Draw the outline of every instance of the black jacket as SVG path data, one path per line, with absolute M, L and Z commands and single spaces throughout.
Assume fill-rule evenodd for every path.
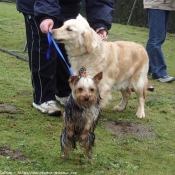
M 17 0 L 17 10 L 24 13 L 28 14 L 35 15 L 35 17 L 42 19 L 41 20 L 45 18 L 51 18 L 55 20 L 65 21 L 65 20 L 69 19 L 74 18 L 80 13 L 81 5 L 82 5 L 81 0 Z M 87 19 L 91 27 L 95 29 L 101 27 L 103 27 L 108 30 L 111 28 L 112 20 L 112 16 L 114 8 L 114 1 L 112 0 L 85 0 L 86 4 L 86 9 Z

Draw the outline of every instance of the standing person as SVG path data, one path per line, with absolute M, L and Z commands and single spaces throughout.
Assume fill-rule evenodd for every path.
M 63 105 L 65 104 L 66 100 L 69 95 L 71 91 L 68 83 L 68 79 L 70 75 L 69 71 L 66 66 L 64 62 L 59 55 L 54 47 L 52 47 L 49 60 L 46 59 L 48 44 L 47 33 L 53 29 L 51 28 L 57 28 L 62 26 L 64 21 L 69 19 L 76 18 L 80 12 L 81 6 L 81 0 L 17 0 L 17 10 L 23 13 L 25 21 L 27 42 L 28 50 L 29 61 L 29 65 L 31 73 L 31 77 L 33 89 L 33 100 L 32 106 L 42 112 L 47 114 L 51 116 L 61 116 L 61 110 L 57 107 L 56 103 L 56 99 Z M 86 7 L 87 19 L 91 27 L 103 38 L 107 38 L 108 31 L 111 27 L 112 21 L 112 13 L 114 8 L 114 4 L 113 0 L 86 0 Z M 68 61 L 65 49 L 63 44 L 58 44 L 61 51 L 66 61 Z
M 175 10 L 175 0 L 145 0 L 143 1 L 144 5 L 144 8 L 147 9 L 148 20 L 149 30 L 149 37 L 146 48 L 149 58 L 149 73 L 152 74 L 152 78 L 157 80 L 161 82 L 171 82 L 175 80 L 175 78 L 168 75 L 167 71 L 166 70 L 167 67 L 164 55 L 162 51 L 162 46 L 165 40 L 167 31 L 169 18 L 170 14 L 170 11 Z

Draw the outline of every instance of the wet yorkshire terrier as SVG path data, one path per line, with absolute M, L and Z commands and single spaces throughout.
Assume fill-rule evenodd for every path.
M 101 99 L 98 84 L 99 86 L 99 83 L 102 78 L 102 72 L 99 73 L 93 77 L 87 75 L 85 68 L 81 68 L 79 72 L 79 76 L 71 76 L 69 79 L 69 83 L 72 90 L 72 92 L 68 99 L 67 103 L 65 107 L 64 118 L 65 126 L 60 138 L 61 143 L 61 147 L 63 152 L 62 158 L 66 158 L 68 157 L 71 150 L 76 148 L 76 142 L 79 142 L 81 147 L 82 146 L 85 150 L 85 152 L 88 157 L 88 158 L 92 158 L 92 146 L 94 146 L 95 136 L 94 131 L 96 127 L 98 121 L 100 110 L 99 104 Z

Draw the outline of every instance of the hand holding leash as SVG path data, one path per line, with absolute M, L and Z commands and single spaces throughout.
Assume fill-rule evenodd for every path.
M 52 19 L 46 19 L 42 21 L 40 25 L 40 28 L 43 34 L 44 32 L 46 34 L 52 30 L 54 23 Z

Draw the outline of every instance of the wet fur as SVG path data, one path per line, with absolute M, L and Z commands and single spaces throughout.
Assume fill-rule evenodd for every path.
M 79 78 L 75 76 L 70 77 L 69 82 L 72 89 L 72 93 L 68 99 L 66 106 L 65 105 L 64 120 L 65 126 L 60 138 L 61 143 L 61 147 L 63 152 L 62 158 L 67 158 L 69 155 L 71 150 L 76 148 L 76 142 L 79 142 L 82 147 L 84 147 L 86 155 L 90 158 L 92 158 L 92 146 L 94 146 L 95 136 L 94 131 L 98 122 L 99 115 L 100 113 L 100 109 L 99 105 L 101 100 L 99 91 L 98 87 L 98 83 L 101 79 L 102 78 L 102 74 L 101 73 L 99 74 L 93 78 L 89 77 L 84 79 L 89 79 L 89 81 L 83 80 L 81 80 L 85 78 Z M 83 82 L 85 81 L 90 83 L 85 86 L 87 87 L 84 87 Z

